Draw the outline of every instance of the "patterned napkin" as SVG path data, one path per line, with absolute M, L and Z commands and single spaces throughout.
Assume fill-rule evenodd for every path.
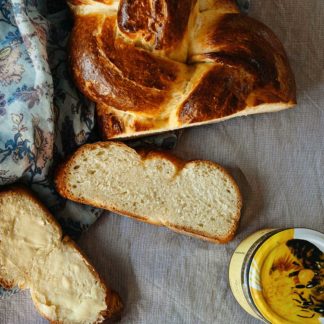
M 78 147 L 86 142 L 99 140 L 94 119 L 94 104 L 82 96 L 76 89 L 69 74 L 67 63 L 67 48 L 69 33 L 72 27 L 72 19 L 64 1 L 26 0 L 0 0 L 0 186 L 16 182 L 23 182 L 34 190 L 57 218 L 66 232 L 73 236 L 93 223 L 99 217 L 101 210 L 74 203 L 61 198 L 56 192 L 53 183 L 53 173 L 57 165 Z M 175 145 L 180 134 L 174 132 L 133 141 L 128 144 L 136 147 L 141 146 L 160 147 L 171 150 Z M 0 287 L 0 297 L 10 295 L 18 289 L 6 290 Z M 242 10 L 247 11 L 249 1 L 238 1 Z

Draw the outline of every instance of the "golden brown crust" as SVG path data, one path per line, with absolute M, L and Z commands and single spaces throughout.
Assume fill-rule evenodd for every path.
M 14 287 L 15 285 L 15 283 L 11 281 L 5 280 L 4 278 L 0 278 L 0 286 L 1 286 L 6 289 L 10 289 Z
M 235 189 L 236 193 L 239 198 L 237 202 L 237 208 L 238 212 L 235 217 L 235 221 L 227 236 L 218 236 L 212 237 L 203 231 L 198 231 L 188 227 L 183 227 L 167 223 L 156 222 L 141 215 L 134 214 L 124 210 L 117 209 L 107 203 L 103 204 L 99 204 L 93 200 L 77 197 L 72 194 L 68 187 L 67 175 L 75 160 L 85 152 L 100 147 L 106 148 L 112 143 L 119 146 L 126 147 L 132 151 L 136 151 L 119 142 L 98 142 L 94 144 L 86 144 L 81 147 L 63 164 L 61 164 L 56 173 L 55 178 L 55 183 L 57 191 L 64 197 L 76 202 L 101 208 L 144 222 L 154 225 L 167 227 L 177 232 L 205 240 L 214 243 L 226 243 L 233 239 L 238 226 L 242 204 L 242 196 L 238 187 L 235 181 L 229 173 L 224 168 L 212 161 L 198 160 L 185 161 L 167 152 L 159 151 L 149 151 L 143 150 L 136 152 L 143 160 L 155 158 L 167 159 L 176 167 L 179 173 L 187 164 L 191 163 L 200 164 L 198 163 L 208 164 L 220 170 L 225 174 Z
M 101 3 L 107 9 L 101 14 L 102 7 L 96 10 L 96 1 L 70 1 L 74 6 L 75 22 L 71 37 L 70 60 L 73 74 L 76 84 L 83 93 L 98 104 L 98 113 L 103 139 L 130 137 L 213 122 L 251 113 L 276 111 L 296 105 L 296 90 L 294 77 L 282 44 L 268 27 L 254 19 L 239 13 L 234 0 L 152 0 L 136 1 L 124 0 Z M 90 11 L 79 11 L 86 5 Z M 115 3 L 119 3 L 118 11 Z
M 140 1 L 126 0 L 121 0 L 119 6 L 117 18 L 118 26 L 121 32 L 125 33 L 130 37 L 135 37 L 138 35 L 146 41 L 152 43 L 153 48 L 157 50 L 167 50 L 175 46 L 184 39 L 192 8 L 196 1 L 192 0 L 167 0 L 163 1 L 159 0 L 144 0 Z
M 13 195 L 22 195 L 26 197 L 39 207 L 45 214 L 47 219 L 50 223 L 60 234 L 62 241 L 66 244 L 74 248 L 82 257 L 85 263 L 88 268 L 98 281 L 106 293 L 106 303 L 107 307 L 105 311 L 103 311 L 101 315 L 105 318 L 113 319 L 119 316 L 123 308 L 123 305 L 120 298 L 118 294 L 107 287 L 102 279 L 99 275 L 94 268 L 86 255 L 80 249 L 73 240 L 72 240 L 67 236 L 63 236 L 62 230 L 59 224 L 53 216 L 48 210 L 40 201 L 30 190 L 25 187 L 21 185 L 11 185 L 13 186 L 5 187 L 0 189 L 0 196 Z M 8 288 L 12 288 L 14 284 L 8 282 L 4 279 L 0 277 L 0 283 L 3 287 Z M 38 312 L 44 317 L 50 321 L 48 317 L 38 309 Z M 52 323 L 60 323 L 57 321 L 52 321 Z
M 100 131 L 101 129 L 102 134 L 105 134 L 105 138 L 109 138 L 117 136 L 122 133 L 124 132 L 124 125 L 122 120 L 118 119 L 118 116 L 108 109 L 106 109 L 107 107 L 103 104 L 97 104 L 96 111 L 97 116 L 97 121 Z
M 189 59 L 193 62 L 202 62 L 206 60 L 217 65 L 202 78 L 200 83 L 184 102 L 178 112 L 180 120 L 184 123 L 192 123 L 201 122 L 209 119 L 216 120 L 243 111 L 247 106 L 254 107 L 265 104 L 278 103 L 288 103 L 295 104 L 295 82 L 283 47 L 269 28 L 254 19 L 242 14 L 231 13 L 224 15 L 219 19 L 213 32 L 208 34 L 202 41 L 207 47 L 206 53 L 194 55 Z M 210 93 L 214 94 L 211 98 Z
M 242 71 L 236 68 L 230 68 L 222 66 L 216 66 L 202 78 L 199 84 L 183 103 L 178 111 L 178 120 L 184 124 L 200 122 L 204 121 L 209 118 L 213 120 L 221 118 L 225 116 L 234 114 L 245 108 L 246 104 L 245 102 L 247 97 L 251 91 L 251 86 L 249 82 L 253 77 L 247 74 L 242 76 Z M 211 92 L 214 96 L 209 96 Z
M 81 91 L 91 99 L 97 102 L 101 102 L 114 107 L 120 110 L 143 111 L 147 113 L 158 113 L 161 109 L 161 105 L 167 98 L 170 95 L 167 90 L 176 81 L 179 68 L 176 63 L 158 58 L 147 52 L 119 40 L 114 41 L 114 20 L 110 17 L 103 17 L 96 15 L 89 15 L 85 17 L 77 17 L 75 21 L 74 30 L 70 40 L 71 47 L 70 54 L 70 60 L 75 81 Z M 95 38 L 88 30 L 98 30 L 99 35 Z M 75 43 L 79 43 L 77 47 Z

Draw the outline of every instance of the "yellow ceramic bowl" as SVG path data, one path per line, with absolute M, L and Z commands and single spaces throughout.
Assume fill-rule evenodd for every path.
M 229 278 L 231 289 L 238 303 L 251 315 L 263 321 L 276 324 L 289 323 L 324 323 L 324 234 L 313 230 L 298 228 L 294 229 L 267 229 L 256 232 L 240 243 L 232 257 L 229 268 Z

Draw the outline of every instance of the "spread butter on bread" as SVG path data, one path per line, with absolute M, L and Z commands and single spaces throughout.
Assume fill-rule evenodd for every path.
M 242 204 L 241 194 L 233 178 L 220 166 L 210 161 L 199 160 L 186 162 L 164 152 L 137 152 L 123 143 L 113 142 L 100 142 L 93 144 L 87 144 L 78 149 L 66 163 L 62 165 L 56 175 L 56 186 L 58 191 L 62 196 L 74 201 L 102 208 L 143 221 L 157 225 L 165 226 L 175 231 L 190 235 L 213 242 L 224 243 L 232 239 L 237 228 Z
M 70 238 L 62 235 L 62 230 L 51 214 L 46 209 L 27 189 L 19 187 L 12 187 L 0 191 L 0 283 L 7 288 L 17 286 L 23 289 L 29 289 L 33 301 L 39 313 L 53 323 L 100 323 L 106 318 L 117 317 L 123 307 L 118 295 L 105 286 L 93 267 Z

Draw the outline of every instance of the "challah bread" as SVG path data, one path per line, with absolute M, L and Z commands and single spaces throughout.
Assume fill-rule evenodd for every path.
M 61 229 L 54 219 L 44 207 L 30 192 L 22 188 L 17 187 L 0 191 L 0 283 L 8 288 L 18 286 L 23 289 L 30 289 L 32 299 L 39 312 L 52 323 L 100 323 L 106 318 L 114 317 L 121 311 L 122 305 L 118 295 L 105 286 L 94 269 L 78 249 L 74 242 L 67 236 L 63 237 Z
M 164 226 L 181 233 L 190 235 L 213 242 L 224 243 L 232 239 L 235 233 L 240 216 L 242 201 L 238 187 L 230 175 L 221 166 L 209 161 L 197 161 L 185 162 L 165 153 L 159 152 L 137 152 L 124 144 L 115 142 L 100 142 L 82 146 L 59 170 L 56 176 L 56 186 L 58 191 L 62 196 L 75 201 L 102 208 L 152 224 Z
M 294 106 L 296 102 L 294 78 L 283 46 L 270 29 L 254 19 L 240 13 L 234 0 L 119 0 L 69 0 L 75 19 L 70 41 L 70 55 L 71 69 L 76 84 L 85 95 L 97 103 L 98 120 L 104 139 L 132 137 L 210 123 L 244 115 L 276 111 Z

